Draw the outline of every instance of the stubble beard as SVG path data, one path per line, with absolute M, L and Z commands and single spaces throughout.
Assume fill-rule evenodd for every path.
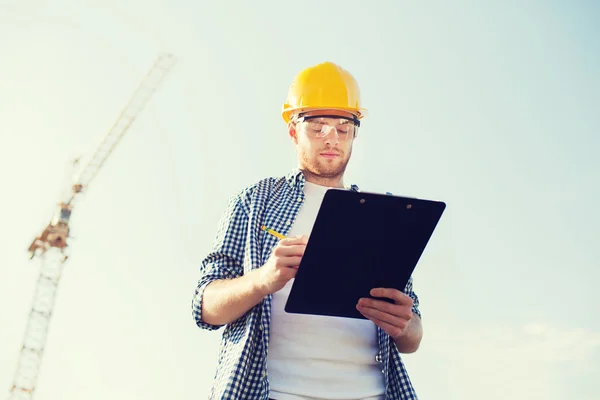
M 348 151 L 348 154 L 342 153 L 340 157 L 344 157 L 340 160 L 339 159 L 328 161 L 324 160 L 320 160 L 318 155 L 313 157 L 308 154 L 306 150 L 302 150 L 301 157 L 302 163 L 307 172 L 316 176 L 329 179 L 338 178 L 342 176 L 345 172 L 351 155 L 351 150 Z

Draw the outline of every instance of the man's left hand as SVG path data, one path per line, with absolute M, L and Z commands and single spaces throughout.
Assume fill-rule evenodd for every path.
M 370 294 L 375 297 L 392 299 L 393 303 L 381 300 L 369 298 L 361 298 L 357 305 L 358 311 L 385 331 L 391 337 L 395 339 L 404 335 L 407 331 L 409 324 L 413 317 L 412 309 L 413 305 L 413 301 L 411 297 L 396 289 L 386 288 L 377 288 L 371 290 Z

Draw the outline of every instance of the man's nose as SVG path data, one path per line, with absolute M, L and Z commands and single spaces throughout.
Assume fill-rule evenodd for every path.
M 331 143 L 332 141 L 336 143 L 339 143 L 339 136 L 336 128 L 331 126 L 327 126 L 323 128 L 326 130 L 324 139 L 325 143 Z

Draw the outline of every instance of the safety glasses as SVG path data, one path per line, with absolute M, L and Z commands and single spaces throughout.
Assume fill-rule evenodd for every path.
M 335 134 L 335 136 L 340 142 L 353 139 L 357 136 L 360 120 L 353 118 L 351 119 L 333 115 L 323 115 L 305 116 L 301 115 L 296 119 L 297 127 L 300 128 L 309 138 L 316 139 L 322 139 L 326 137 L 330 134 Z

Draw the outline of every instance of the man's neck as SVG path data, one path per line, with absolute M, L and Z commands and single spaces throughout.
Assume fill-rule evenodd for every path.
M 322 186 L 336 188 L 344 188 L 343 174 L 338 176 L 332 177 L 324 177 L 317 175 L 305 170 L 302 170 L 303 173 L 307 182 Z

